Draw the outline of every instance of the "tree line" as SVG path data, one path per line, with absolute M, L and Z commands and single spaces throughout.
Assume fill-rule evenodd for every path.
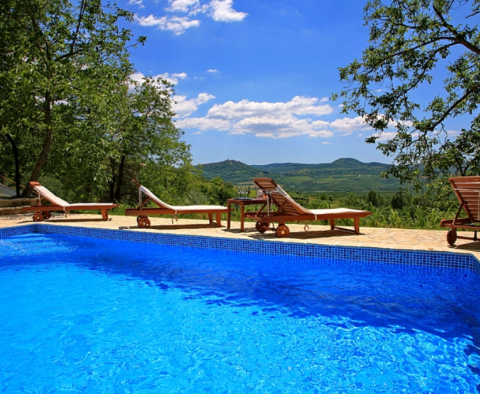
M 145 37 L 133 38 L 130 30 L 118 26 L 120 21 L 133 21 L 133 14 L 110 3 L 102 4 L 101 0 L 82 0 L 73 4 L 66 0 L 5 0 L 0 5 L 0 172 L 13 178 L 17 164 L 24 188 L 22 195 L 27 196 L 32 192 L 27 182 L 41 180 L 65 197 L 74 200 L 105 200 L 119 202 L 133 200 L 136 193 L 130 179 L 136 178 L 151 185 L 159 194 L 185 195 L 192 177 L 190 148 L 182 139 L 183 132 L 174 125 L 172 107 L 174 91 L 168 81 L 146 77 L 139 83 L 130 78 L 135 70 L 130 58 L 131 50 L 145 42 Z M 18 152 L 18 163 L 15 162 L 14 149 Z

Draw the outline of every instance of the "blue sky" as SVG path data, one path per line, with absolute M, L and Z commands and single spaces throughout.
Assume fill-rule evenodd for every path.
M 354 114 L 341 114 L 340 102 L 333 102 L 329 99 L 332 93 L 340 91 L 344 85 L 339 80 L 338 68 L 359 57 L 367 44 L 368 30 L 363 24 L 363 0 L 353 0 L 194 0 L 124 0 L 123 6 L 136 14 L 135 21 L 129 25 L 135 36 L 147 35 L 147 43 L 134 51 L 132 57 L 137 73 L 132 77 L 140 79 L 143 75 L 162 76 L 175 83 L 176 123 L 185 133 L 184 140 L 191 145 L 194 164 L 216 162 L 232 158 L 248 164 L 262 164 L 286 162 L 315 163 L 327 163 L 343 157 L 352 157 L 365 162 L 376 161 L 390 163 L 392 159 L 384 156 L 373 146 L 364 142 L 366 137 L 374 133 Z

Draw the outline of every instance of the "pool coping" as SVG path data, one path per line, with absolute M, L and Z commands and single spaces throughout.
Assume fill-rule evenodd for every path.
M 249 253 L 314 258 L 320 258 L 334 260 L 345 260 L 393 264 L 403 266 L 420 266 L 433 269 L 446 268 L 464 269 L 475 273 L 480 277 L 480 261 L 474 254 L 436 251 L 391 249 L 375 247 L 328 245 L 305 243 L 274 242 L 267 240 L 255 240 L 237 239 L 196 235 L 171 234 L 133 231 L 126 229 L 103 229 L 87 227 L 61 226 L 35 223 L 12 227 L 0 228 L 0 239 L 30 233 L 59 234 L 72 236 L 89 237 L 142 243 L 157 244 L 205 249 L 213 249 Z

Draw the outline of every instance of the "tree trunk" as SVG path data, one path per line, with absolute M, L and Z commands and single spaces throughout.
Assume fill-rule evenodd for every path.
M 12 136 L 8 133 L 7 132 L 6 137 L 12 145 L 12 149 L 14 154 L 15 166 L 15 173 L 16 193 L 16 197 L 19 198 L 20 196 L 20 175 L 19 162 L 19 158 L 17 146 Z
M 109 183 L 109 187 L 110 201 L 114 201 L 115 192 L 116 176 L 115 171 L 116 167 L 115 162 L 112 158 L 110 158 L 110 162 L 112 174 L 112 178 L 110 182 Z
M 124 169 L 125 167 L 126 155 L 122 156 L 118 172 L 116 190 L 115 189 L 114 202 L 116 202 L 116 203 L 120 202 L 121 194 L 121 190 L 123 182 L 124 174 Z
M 45 124 L 47 129 L 42 150 L 36 164 L 30 177 L 29 181 L 37 181 L 40 175 L 44 165 L 48 157 L 51 147 L 53 132 L 51 121 L 51 99 L 50 92 L 47 91 L 45 95 L 44 114 L 45 112 Z M 28 197 L 34 189 L 28 183 L 24 189 L 21 197 Z

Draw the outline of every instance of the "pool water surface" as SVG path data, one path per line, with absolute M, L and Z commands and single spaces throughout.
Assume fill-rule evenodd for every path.
M 137 243 L 53 234 L 29 234 L 0 239 L 0 389 L 8 393 L 248 393 L 471 393 L 480 392 L 480 289 L 478 275 L 453 269 L 438 270 L 389 264 L 288 257 Z

